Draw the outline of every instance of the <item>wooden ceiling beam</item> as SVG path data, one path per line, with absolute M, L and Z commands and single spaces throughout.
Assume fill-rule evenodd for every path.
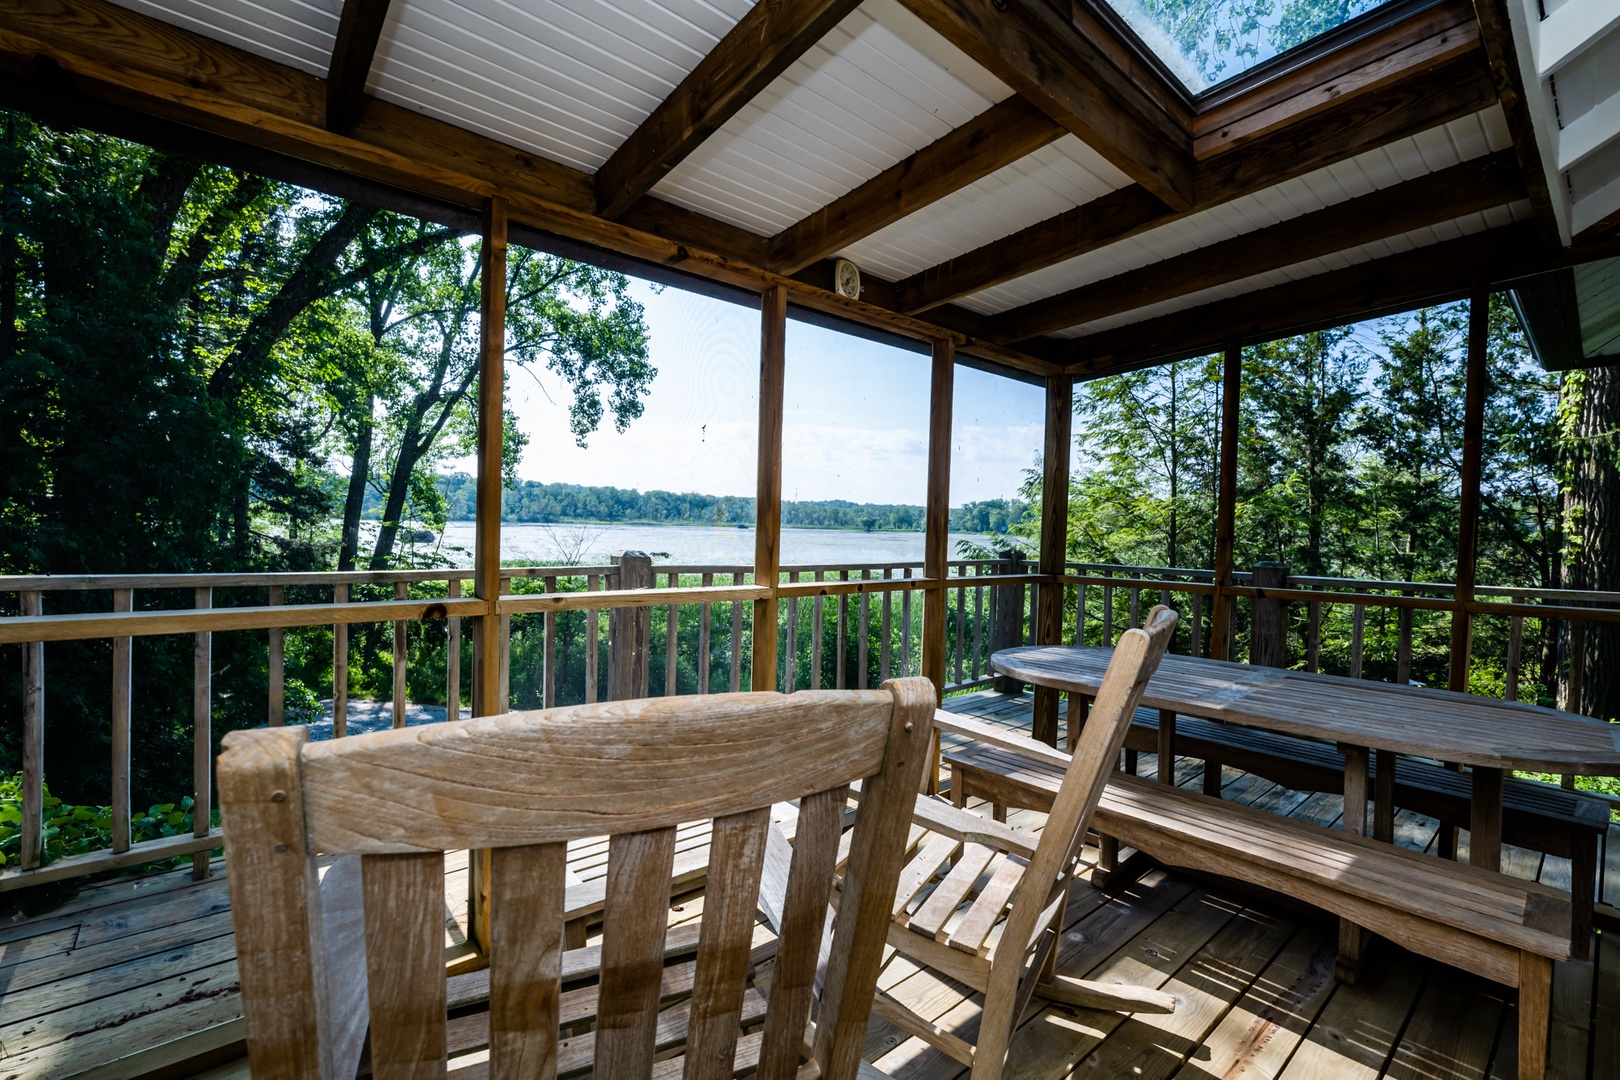
M 316 165 L 455 206 L 480 209 L 494 196 L 508 199 L 512 224 L 754 292 L 779 284 L 789 290 L 790 303 L 919 340 L 953 337 L 959 350 L 1013 369 L 1045 377 L 1060 370 L 1053 359 L 989 343 L 938 321 L 907 316 L 870 301 L 839 296 L 815 277 L 821 266 L 806 268 L 803 280 L 765 270 L 765 238 L 655 199 L 646 199 L 621 221 L 609 221 L 595 214 L 592 178 L 586 173 L 375 98 L 364 96 L 349 135 L 333 133 L 325 128 L 325 88 L 321 79 L 102 0 L 0 0 L 0 77 L 33 95 L 107 103 L 163 122 L 224 137 L 244 146 Z M 984 317 L 942 310 L 940 314 L 977 329 Z M 890 297 L 887 283 L 872 281 L 868 292 Z
M 1472 281 L 1483 276 L 1495 282 L 1536 267 L 1540 248 L 1535 224 L 1523 222 L 1338 270 L 1074 339 L 1067 372 L 1088 379 L 1220 350 L 1231 341 L 1252 344 L 1460 298 L 1468 293 Z
M 1524 185 L 1513 152 L 1505 151 L 1481 157 L 1272 225 L 1122 273 L 995 315 L 988 337 L 1004 343 L 1039 336 L 1218 286 L 1513 202 L 1524 197 Z
M 1168 205 L 1184 211 L 1195 202 L 1191 137 L 1185 126 L 1140 89 L 1045 0 L 901 0 L 923 21 Z
M 389 8 L 390 0 L 344 0 L 327 76 L 326 109 L 326 126 L 331 132 L 346 132 L 357 115 Z
M 1381 88 L 1377 93 L 1351 98 L 1310 115 L 1306 119 L 1199 163 L 1197 182 L 1198 204 L 1185 213 L 1167 209 L 1140 185 L 1129 186 L 1062 213 L 897 282 L 898 309 L 914 314 L 1039 270 L 1351 157 L 1361 152 L 1425 131 L 1489 107 L 1496 99 L 1494 84 L 1476 52 Z
M 1515 46 L 1505 0 L 1476 0 L 1475 5 L 1481 37 L 1491 73 L 1505 114 L 1544 246 L 1550 250 L 1563 246 L 1562 234 L 1553 201 L 1553 192 L 1534 127 L 1526 89 Z
M 618 217 L 860 4 L 858 0 L 759 0 L 605 162 L 595 175 L 596 211 L 605 218 Z
M 1015 94 L 775 236 L 770 241 L 770 266 L 777 271 L 790 274 L 857 241 L 1057 140 L 1067 131 L 1022 97 Z

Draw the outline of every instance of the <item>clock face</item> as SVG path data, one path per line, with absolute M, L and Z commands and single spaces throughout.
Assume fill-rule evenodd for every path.
M 851 262 L 847 260 L 839 260 L 836 265 L 836 277 L 835 288 L 839 294 L 848 298 L 857 298 L 860 291 L 860 276 L 858 268 Z

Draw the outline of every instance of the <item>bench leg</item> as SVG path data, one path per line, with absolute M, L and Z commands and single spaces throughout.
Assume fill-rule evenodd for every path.
M 1598 838 L 1595 833 L 1585 832 L 1576 833 L 1572 830 L 1570 840 L 1571 862 L 1572 918 L 1572 958 L 1576 960 L 1590 960 L 1597 872 Z
M 1177 715 L 1174 710 L 1160 709 L 1157 739 L 1157 764 L 1158 782 L 1168 786 L 1175 786 L 1175 753 L 1176 721 Z
M 961 769 L 953 769 L 950 782 L 950 796 L 953 805 L 959 808 L 965 808 L 966 796 L 966 786 L 963 778 L 960 774 Z
M 1203 784 L 1203 793 L 1208 796 L 1219 798 L 1222 790 L 1223 770 L 1221 763 L 1212 759 L 1206 759 L 1204 767 Z
M 1345 985 L 1354 986 L 1359 978 L 1359 972 L 1364 951 L 1365 933 L 1362 927 L 1347 919 L 1341 918 L 1339 922 L 1339 943 L 1335 971 L 1336 980 Z
M 1519 986 L 1519 1043 L 1518 1080 L 1543 1080 L 1546 1066 L 1550 1020 L 1552 965 L 1548 958 L 1528 952 L 1521 952 Z
M 1124 770 L 1126 774 L 1134 776 L 1138 774 L 1138 751 L 1131 749 L 1124 750 L 1125 760 Z

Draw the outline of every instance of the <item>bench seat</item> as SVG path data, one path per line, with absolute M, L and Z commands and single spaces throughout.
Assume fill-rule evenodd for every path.
M 1382 842 L 1125 775 L 1116 775 L 1105 790 L 1093 822 L 1099 831 L 1167 865 L 1235 879 L 1285 894 L 1356 923 L 1410 950 L 1520 990 L 1519 1077 L 1530 1080 L 1544 1076 L 1550 1011 L 1551 961 L 1570 958 L 1571 898 L 1560 890 L 1395 847 Z M 1051 760 L 1035 760 L 999 747 L 982 747 L 951 754 L 953 798 L 958 799 L 958 769 L 989 770 L 1003 804 L 1045 810 L 1063 770 L 1059 756 L 1042 747 Z
M 1589 952 L 1596 889 L 1599 843 L 1609 826 L 1609 806 L 1602 800 L 1545 784 L 1508 777 L 1503 782 L 1503 842 L 1571 861 L 1572 945 L 1576 957 L 1584 960 Z M 1177 716 L 1175 753 L 1249 772 L 1297 791 L 1343 793 L 1343 756 L 1333 744 L 1190 716 Z M 1460 828 L 1470 826 L 1471 777 L 1430 762 L 1401 757 L 1397 760 L 1394 805 Z M 1156 710 L 1139 709 L 1126 742 L 1128 751 L 1157 752 L 1158 718 Z M 1218 794 L 1211 786 L 1219 772 L 1206 769 L 1205 794 Z M 1374 754 L 1370 772 L 1376 777 L 1378 756 Z

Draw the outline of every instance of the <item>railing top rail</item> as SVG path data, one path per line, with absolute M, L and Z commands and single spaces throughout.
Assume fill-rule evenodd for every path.
M 1087 572 L 1118 573 L 1136 576 L 1151 575 L 1165 577 L 1188 577 L 1197 580 L 1214 580 L 1214 571 L 1209 569 L 1157 567 L 1137 566 L 1083 562 L 1067 562 L 1065 566 Z

